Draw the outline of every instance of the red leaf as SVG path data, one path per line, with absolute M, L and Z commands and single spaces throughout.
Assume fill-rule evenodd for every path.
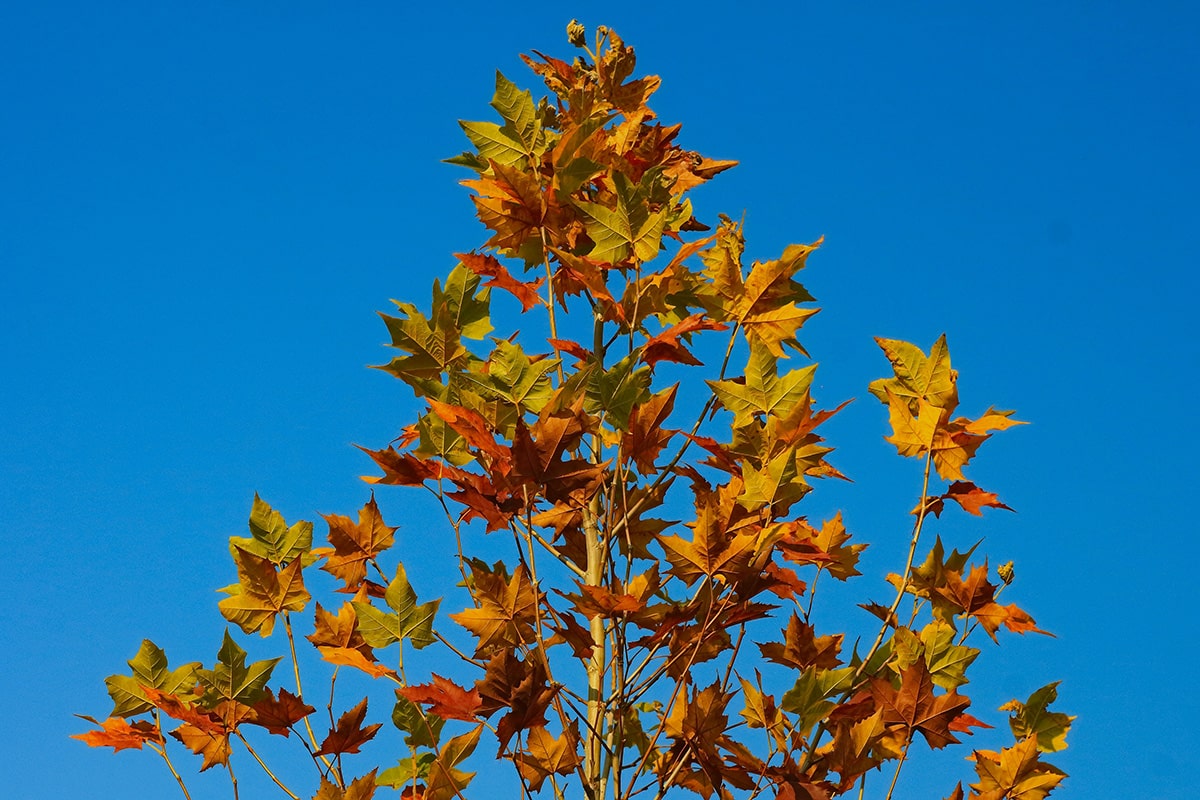
M 428 684 L 400 687 L 396 692 L 414 703 L 430 705 L 429 711 L 443 718 L 470 721 L 475 721 L 477 713 L 483 702 L 477 689 L 468 690 L 441 676 L 432 674 L 433 682 Z

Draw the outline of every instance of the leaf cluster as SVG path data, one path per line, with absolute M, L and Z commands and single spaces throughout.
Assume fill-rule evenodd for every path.
M 244 634 L 275 637 L 282 622 L 296 693 L 270 682 L 281 657 L 252 663 L 228 631 L 211 668 L 196 662 L 169 669 L 163 651 L 147 640 L 124 674 L 107 679 L 113 715 L 81 738 L 91 746 L 154 749 L 171 766 L 166 734 L 202 759 L 201 768 L 231 767 L 233 750 L 243 747 L 288 797 L 300 796 L 258 756 L 250 731 L 292 739 L 314 766 L 315 799 L 364 798 L 390 786 L 404 797 L 449 800 L 475 790 L 470 764 L 495 758 L 511 762 L 524 792 L 607 800 L 690 792 L 706 798 L 830 798 L 862 790 L 869 773 L 890 773 L 889 798 L 913 747 L 941 750 L 990 725 L 969 713 L 968 672 L 981 654 L 971 635 L 1044 633 L 1020 606 L 998 602 L 1015 573 L 934 541 L 921 561 L 916 556 L 949 502 L 972 515 L 1009 507 L 964 474 L 991 435 L 1020 424 L 1009 410 L 959 416 L 958 380 L 944 335 L 926 352 L 907 342 L 877 339 L 893 374 L 868 386 L 887 409 L 892 446 L 922 467 L 906 564 L 890 577 L 890 603 L 864 602 L 861 620 L 876 634 L 853 645 L 814 609 L 819 583 L 855 580 L 864 544 L 849 532 L 841 513 L 817 523 L 797 510 L 819 480 L 843 479 L 819 428 L 842 408 L 818 409 L 811 392 L 817 367 L 798 338 L 817 308 L 798 276 L 822 241 L 788 246 L 777 258 L 745 263 L 745 226 L 722 214 L 710 225 L 697 218 L 688 193 L 736 163 L 710 159 L 679 145 L 680 125 L 662 125 L 648 104 L 660 78 L 635 76 L 635 51 L 604 27 L 589 46 L 585 28 L 573 22 L 567 34 L 580 53 L 572 62 L 536 53 L 524 59 L 550 92 L 540 100 L 498 73 L 492 105 L 500 120 L 460 123 L 472 148 L 448 161 L 470 171 L 464 183 L 488 238 L 433 285 L 428 308 L 403 300 L 384 319 L 395 356 L 378 368 L 406 383 L 424 409 L 390 445 L 363 449 L 379 470 L 367 483 L 422 489 L 445 515 L 444 534 L 455 541 L 462 584 L 422 603 L 398 554 L 404 546 L 371 495 L 356 517 L 326 514 L 326 542 L 314 548 L 312 523 L 293 523 L 255 496 L 247 536 L 229 539 L 238 581 L 223 590 L 218 611 Z M 1009 705 L 1013 747 L 971 752 L 978 780 L 951 797 L 1039 798 L 1064 778 L 1040 756 L 1063 749 L 1072 717 L 1048 710 L 1058 684 Z M 328 732 L 321 737 L 301 685 L 293 620 L 303 620 L 329 677 Z M 389 687 L 390 720 L 369 723 L 367 696 L 334 717 L 340 671 L 353 670 Z M 405 743 L 401 753 L 380 754 L 375 735 L 390 721 Z M 327 607 L 311 598 L 315 570 L 344 596 Z M 438 673 L 406 663 L 406 652 L 437 651 Z M 370 751 L 376 767 L 353 778 L 343 759 Z M 512 314 L 492 310 L 501 296 Z

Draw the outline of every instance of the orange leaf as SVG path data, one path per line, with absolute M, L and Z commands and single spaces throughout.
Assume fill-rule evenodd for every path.
M 142 749 L 145 742 L 162 745 L 163 741 L 162 735 L 153 723 L 145 720 L 131 724 L 121 717 L 110 717 L 102 723 L 90 718 L 84 717 L 90 721 L 101 726 L 101 730 L 95 730 L 82 734 L 75 734 L 70 737 L 83 741 L 90 747 L 113 747 L 115 752 L 125 749 Z
M 328 556 L 322 569 L 345 583 L 347 587 L 356 588 L 366 577 L 368 562 L 393 545 L 396 528 L 385 525 L 373 496 L 359 512 L 359 519 L 357 525 L 348 517 L 340 515 L 323 515 L 329 526 L 328 538 L 333 547 L 333 553 Z
M 515 278 L 494 256 L 474 253 L 459 253 L 454 255 L 475 274 L 489 278 L 483 286 L 494 286 L 513 294 L 521 303 L 523 311 L 528 311 L 542 302 L 537 290 L 544 281 L 544 277 L 532 282 L 522 282 Z
M 367 658 L 360 650 L 342 647 L 319 647 L 318 649 L 325 661 L 337 665 L 348 666 L 358 669 L 375 678 L 396 674 L 394 670 Z
M 231 748 L 228 735 L 213 733 L 186 723 L 170 734 L 195 754 L 203 756 L 203 762 L 200 771 L 204 771 L 218 765 L 227 765 L 231 754 Z
M 986 507 L 999 508 L 1013 511 L 1010 507 L 1000 502 L 997 494 L 985 491 L 973 483 L 964 481 L 955 481 L 942 496 L 942 498 L 954 500 L 967 512 L 977 516 L 982 516 L 981 508 Z

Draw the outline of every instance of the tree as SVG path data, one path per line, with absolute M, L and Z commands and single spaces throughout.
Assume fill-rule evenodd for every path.
M 380 368 L 405 382 L 428 410 L 387 447 L 364 450 L 381 472 L 370 484 L 422 488 L 436 500 L 457 543 L 461 607 L 443 614 L 442 600 L 420 600 L 373 494 L 354 517 L 327 515 L 327 544 L 314 548 L 312 523 L 291 523 L 256 495 L 249 519 L 250 536 L 229 540 L 237 575 L 218 610 L 243 633 L 287 638 L 285 655 L 253 663 L 228 630 L 214 663 L 170 666 L 161 648 L 145 640 L 126 673 L 107 678 L 112 714 L 79 738 L 92 746 L 152 749 L 191 796 L 171 757 L 168 735 L 202 759 L 200 770 L 231 765 L 231 753 L 244 749 L 288 797 L 364 799 L 394 788 L 404 797 L 447 800 L 472 792 L 472 758 L 511 761 L 525 793 L 612 800 L 692 792 L 706 798 L 828 798 L 862 790 L 867 776 L 879 770 L 889 798 L 914 747 L 941 750 L 987 724 L 967 711 L 972 701 L 959 691 L 980 652 L 969 643 L 980 637 L 1043 632 L 1020 606 L 998 602 L 1014 570 L 928 540 L 929 523 L 952 506 L 973 515 L 1007 506 L 964 474 L 989 436 L 1021 423 L 1007 410 L 958 417 L 958 381 L 944 335 L 927 352 L 901 340 L 877 339 L 893 374 L 868 386 L 890 415 L 889 442 L 918 465 L 920 486 L 905 564 L 888 578 L 895 592 L 889 603 L 865 602 L 875 633 L 852 648 L 813 609 L 818 585 L 855 578 L 861 550 L 840 515 L 814 524 L 796 510 L 817 480 L 842 479 L 818 430 L 837 410 L 814 409 L 810 390 L 816 368 L 797 337 L 815 302 L 796 277 L 821 242 L 788 246 L 777 259 L 743 265 L 743 224 L 722 215 L 714 230 L 694 216 L 687 193 L 735 164 L 686 151 L 646 105 L 660 79 L 634 77 L 634 51 L 602 26 L 589 47 L 583 27 L 572 21 L 567 36 L 582 53 L 571 63 L 538 53 L 524 59 L 552 93 L 539 101 L 498 73 L 492 105 L 503 122 L 463 122 L 472 149 L 449 160 L 471 171 L 472 202 L 491 236 L 434 286 L 428 312 L 407 301 L 384 320 L 398 355 Z M 950 797 L 1041 799 L 1065 777 L 1041 756 L 1062 749 L 1073 717 L 1049 710 L 1058 684 L 1007 705 L 1014 746 L 972 753 L 977 780 Z M 385 722 L 368 723 L 368 696 L 334 718 L 337 677 L 342 669 L 365 673 L 381 686 L 407 750 L 366 771 L 355 760 Z M 284 776 L 266 763 L 252 739 L 290 737 L 313 766 Z M 331 688 L 305 694 L 295 628 L 304 624 Z M 549 334 L 509 334 L 492 315 L 493 289 Z M 440 647 L 453 668 L 416 674 L 405 654 Z M 493 564 L 480 557 L 484 537 L 509 551 Z M 330 697 L 328 730 L 313 719 L 316 697 Z M 296 693 L 273 674 L 287 657 Z M 319 579 L 331 587 L 323 606 L 309 595 Z

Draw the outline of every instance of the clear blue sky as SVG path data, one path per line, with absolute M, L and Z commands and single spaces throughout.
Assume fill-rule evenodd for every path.
M 802 340 L 821 364 L 818 401 L 860 398 L 826 429 L 853 486 L 821 487 L 804 509 L 816 518 L 842 506 L 850 528 L 878 545 L 857 594 L 883 597 L 882 574 L 895 568 L 918 479 L 881 438 L 887 417 L 864 388 L 888 368 L 870 338 L 876 334 L 928 344 L 947 331 L 966 414 L 997 404 L 1034 424 L 1002 434 L 982 451 L 974 477 L 1020 513 L 944 522 L 941 533 L 964 547 L 983 534 L 995 561 L 1016 560 L 1014 598 L 1059 638 L 1009 639 L 970 687 L 978 717 L 1052 679 L 1062 679 L 1060 706 L 1080 716 L 1059 764 L 1072 774 L 1057 798 L 1193 797 L 1194 625 L 1187 616 L 1197 592 L 1195 392 L 1200 361 L 1195 333 L 1200 171 L 1200 20 L 1192 3 L 1131 2 L 854 4 L 718 3 L 497 4 L 472 2 L 426 4 L 277 2 L 7 3 L 0 12 L 0 480 L 7 744 L 0 777 L 7 798 L 173 796 L 176 787 L 152 755 L 91 750 L 66 737 L 87 727 L 70 713 L 107 714 L 103 677 L 122 670 L 147 635 L 178 661 L 213 660 L 224 627 L 213 590 L 234 580 L 225 537 L 242 534 L 255 490 L 291 518 L 355 512 L 369 494 L 356 477 L 373 469 L 351 443 L 380 447 L 417 413 L 408 388 L 365 365 L 388 359 L 377 311 L 393 296 L 428 304 L 429 282 L 484 239 L 456 169 L 438 161 L 465 148 L 456 119 L 488 119 L 494 69 L 537 90 L 516 54 L 533 48 L 569 56 L 562 29 L 569 18 L 611 25 L 638 49 L 641 69 L 665 79 L 654 107 L 665 122 L 683 121 L 685 146 L 742 163 L 696 195 L 701 215 L 746 213 L 749 256 L 772 257 L 788 243 L 827 237 L 804 277 L 824 309 Z M 395 489 L 378 497 L 413 559 L 443 532 Z M 952 758 L 935 786 L 948 790 L 969 768 Z M 229 796 L 219 777 L 198 784 L 197 799 Z M 440 593 L 435 581 L 413 579 L 424 597 Z

